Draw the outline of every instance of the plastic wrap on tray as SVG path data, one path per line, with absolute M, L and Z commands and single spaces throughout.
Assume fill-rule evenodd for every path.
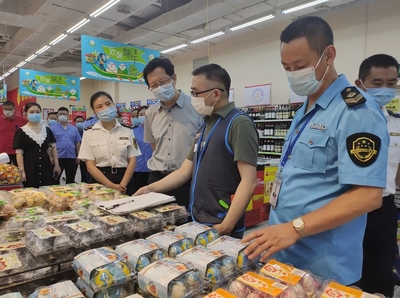
M 17 214 L 17 210 L 16 209 L 10 201 L 6 199 L 0 198 L 0 217 L 3 217 L 8 218 Z
M 161 216 L 145 211 L 137 211 L 139 212 L 134 212 L 130 213 L 130 216 L 135 227 L 137 232 L 139 233 L 140 237 L 146 237 L 162 230 L 164 224 L 162 219 Z
M 123 284 L 133 279 L 136 273 L 125 259 L 110 248 L 103 247 L 83 252 L 75 257 L 72 263 L 72 267 L 81 279 L 95 292 L 109 288 L 118 285 Z
M 92 221 L 96 221 L 97 219 L 97 218 L 105 216 L 106 214 L 105 212 L 101 210 L 96 207 L 96 208 L 91 209 L 86 212 L 84 216 L 85 219 Z
M 236 296 L 230 293 L 222 288 L 219 288 L 214 291 L 202 297 L 205 298 L 235 298 Z
M 223 253 L 236 259 L 236 265 L 239 270 L 247 270 L 251 268 L 255 268 L 258 264 L 259 257 L 253 260 L 249 260 L 247 256 L 244 253 L 245 248 L 251 243 L 242 243 L 240 239 L 234 238 L 230 236 L 221 236 L 221 237 L 212 242 L 207 245 L 207 247 L 220 251 Z
M 43 217 L 37 220 L 36 225 L 38 227 L 44 228 L 44 227 L 48 226 L 52 226 L 58 228 L 60 228 L 66 224 L 68 224 L 80 221 L 80 217 L 76 214 L 72 213 L 69 213 L 65 214 L 59 214 Z
M 92 200 L 88 198 L 84 198 L 84 199 L 73 201 L 75 202 L 71 203 L 70 208 L 72 210 L 89 210 L 98 208 L 94 205 Z
M 78 278 L 76 285 L 79 290 L 83 293 L 86 298 L 123 298 L 127 297 L 132 293 L 134 293 L 133 286 L 131 282 L 111 287 L 97 292 L 93 291 L 90 287 L 85 281 L 80 278 Z
M 216 229 L 210 228 L 210 227 L 197 222 L 192 222 L 179 226 L 175 227 L 175 232 L 180 234 L 192 240 L 195 246 L 200 245 L 205 246 L 219 237 L 218 231 Z
M 73 203 L 77 200 L 81 200 L 83 198 L 83 194 L 81 192 L 73 191 L 60 191 L 56 192 L 52 192 L 48 193 L 48 197 L 46 199 L 47 203 L 46 204 L 46 208 L 51 212 L 58 212 L 68 210 Z
M 81 298 L 85 298 L 78 288 L 74 285 L 72 281 L 64 281 L 48 286 L 44 287 L 40 287 L 35 290 L 35 292 L 30 295 L 29 294 L 29 298 L 53 298 L 66 297 Z
M 196 269 L 170 258 L 166 258 L 149 265 L 139 272 L 138 277 L 138 283 L 141 290 L 147 294 L 159 298 L 178 298 L 193 297 L 200 292 L 204 286 L 203 280 L 201 279 L 200 274 Z
M 181 235 L 174 232 L 164 231 L 159 233 L 152 235 L 146 238 L 148 240 L 155 243 L 167 251 L 168 255 L 173 258 L 179 254 L 193 247 L 193 242 L 189 239 Z
M 218 251 L 201 246 L 197 246 L 176 256 L 177 261 L 189 264 L 193 266 L 198 269 L 202 277 L 208 280 L 212 285 L 216 285 L 226 281 L 233 277 L 236 272 L 235 260 L 232 257 L 225 255 Z
M 40 218 L 36 216 L 17 217 L 19 216 L 15 217 L 13 217 L 8 221 L 7 221 L 3 227 L 4 231 L 4 236 L 7 241 L 15 241 L 19 240 L 25 236 L 27 231 L 35 229 L 36 225 L 36 221 Z
M 35 189 L 15 189 L 10 191 L 9 191 L 11 202 L 16 209 L 20 209 L 28 207 L 38 206 L 42 206 L 45 203 L 46 195 L 44 192 L 39 191 Z
M 275 260 L 271 259 L 262 267 L 259 273 L 262 275 L 273 278 L 277 280 L 282 283 L 292 286 L 296 291 L 298 297 L 314 297 L 316 293 L 320 290 L 322 283 L 321 279 L 314 276 L 310 273 L 306 271 L 300 270 L 290 265 L 279 262 Z
M 90 184 L 84 184 L 80 185 L 80 186 L 79 190 L 84 193 L 87 193 L 91 191 L 91 190 L 104 188 L 105 187 L 101 184 L 97 183 L 92 183 Z
M 110 188 L 108 188 L 102 187 L 104 188 L 96 189 L 92 189 L 92 190 L 88 192 L 87 197 L 91 199 L 93 201 L 108 201 L 117 199 L 121 197 L 121 193 L 120 192 Z
M 81 221 L 69 224 L 65 224 L 61 229 L 64 234 L 68 235 L 72 243 L 75 248 L 85 247 L 89 247 L 94 244 L 98 244 L 102 245 L 106 238 L 103 232 L 99 227 L 92 223 L 88 221 Z
M 240 298 L 295 298 L 299 298 L 293 288 L 278 282 L 276 280 L 258 275 L 253 272 L 247 272 L 230 283 L 228 287 L 228 291 L 232 294 Z
M 27 250 L 24 242 L 20 241 L 15 241 L 17 242 L 12 242 L 0 244 L 0 257 L 1 255 L 10 254 L 16 254 L 22 265 L 22 267 L 15 268 L 10 272 L 5 273 L 2 269 L 0 275 L 1 276 L 2 276 L 6 274 L 22 272 L 23 271 L 34 268 L 37 266 L 37 262 L 33 257 L 31 253 Z M 0 267 L 4 267 L 5 266 L 0 266 Z
M 20 170 L 16 166 L 8 164 L 0 164 L 0 185 L 13 185 L 20 184 L 21 182 L 21 174 Z
M 74 188 L 71 187 L 67 185 L 51 185 L 49 186 L 41 186 L 39 189 L 43 191 L 47 194 L 49 194 L 57 192 L 74 191 Z
M 138 272 L 148 265 L 152 263 L 167 257 L 167 253 L 165 249 L 161 248 L 156 244 L 148 240 L 142 239 L 139 239 L 117 246 L 115 250 L 118 254 L 122 256 L 127 260 L 128 260 L 132 267 Z
M 14 293 L 9 293 L 4 295 L 0 295 L 0 298 L 23 298 L 23 296 L 18 292 L 12 292 Z
M 133 233 L 135 230 L 135 228 L 132 222 L 132 221 L 120 216 L 110 215 L 106 215 L 108 216 L 97 217 L 95 223 L 97 225 L 102 228 L 103 231 L 105 235 L 109 238 L 115 238 L 122 235 L 127 234 Z
M 319 292 L 317 297 L 326 298 L 349 297 L 373 298 L 383 298 L 384 296 L 385 295 L 379 294 L 371 294 L 364 292 L 360 289 L 353 287 L 348 287 L 340 284 L 333 281 L 325 281 L 322 287 L 322 290 Z
M 180 206 L 176 204 L 170 204 L 168 205 L 162 206 L 152 209 L 152 210 L 155 214 L 159 214 L 163 219 L 163 221 L 167 224 L 175 225 L 176 224 L 182 224 L 186 222 L 188 217 L 189 217 L 189 214 L 184 206 Z

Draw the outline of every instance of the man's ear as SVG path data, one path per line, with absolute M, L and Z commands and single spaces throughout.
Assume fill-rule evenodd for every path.
M 360 79 L 356 79 L 355 82 L 355 84 L 358 88 L 364 90 L 362 91 L 366 91 L 363 85 L 362 84 Z

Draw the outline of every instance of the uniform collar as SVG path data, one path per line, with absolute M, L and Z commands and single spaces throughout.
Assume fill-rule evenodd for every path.
M 105 129 L 101 121 L 100 120 L 94 124 L 92 128 L 92 129 L 97 130 L 102 130 L 109 131 Z M 115 124 L 112 130 L 111 131 L 117 128 L 118 127 L 122 127 L 122 125 L 116 120 L 115 119 Z
M 230 102 L 224 106 L 217 111 L 213 114 L 211 115 L 217 115 L 223 117 L 221 118 L 226 118 L 227 116 L 230 112 L 232 110 L 236 107 L 235 106 L 234 102 Z
M 174 104 L 174 105 L 171 106 L 171 108 L 176 105 L 180 107 L 181 108 L 183 108 L 184 103 L 184 99 L 186 95 L 180 90 L 177 90 L 181 93 L 180 94 L 177 100 Z M 168 109 L 165 104 L 161 101 L 159 101 L 160 107 L 157 109 L 159 109 L 163 108 Z
M 388 122 L 390 118 L 390 116 L 387 110 L 383 105 L 381 108 L 382 112 L 385 117 Z
M 316 102 L 321 108 L 326 109 L 338 93 L 342 91 L 345 87 L 349 85 L 349 81 L 347 80 L 346 76 L 342 74 L 329 86 Z

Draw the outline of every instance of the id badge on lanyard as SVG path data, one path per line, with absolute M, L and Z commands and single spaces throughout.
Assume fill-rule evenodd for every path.
M 314 109 L 310 112 L 307 118 L 293 140 L 292 141 L 293 135 L 293 130 L 292 132 L 289 139 L 289 144 L 286 151 L 281 160 L 280 165 L 281 165 L 280 170 L 277 175 L 274 181 L 271 192 L 270 199 L 270 203 L 272 208 L 275 209 L 278 203 L 279 194 L 283 181 L 282 172 L 284 167 L 286 163 L 291 157 L 291 153 L 295 145 L 301 134 L 307 125 L 316 113 L 318 109 L 319 106 L 316 105 Z M 295 127 L 297 124 L 293 126 Z

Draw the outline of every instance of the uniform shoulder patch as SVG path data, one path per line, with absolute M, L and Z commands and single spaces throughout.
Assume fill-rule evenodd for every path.
M 133 145 L 136 150 L 138 150 L 139 146 L 138 145 L 136 138 L 133 138 L 132 141 Z
M 83 129 L 86 131 L 92 129 L 93 125 L 85 128 Z
M 353 134 L 347 137 L 346 142 L 347 151 L 351 160 L 353 161 L 353 163 L 361 167 L 366 167 L 372 165 L 377 159 L 381 146 L 381 139 L 377 136 L 373 134 L 361 132 L 359 133 Z
M 341 94 L 343 98 L 343 99 L 348 106 L 351 107 L 362 104 L 366 102 L 366 100 L 364 97 L 357 88 L 353 86 L 354 87 L 347 87 L 343 90 L 342 90 Z
M 398 118 L 400 118 L 400 114 L 394 112 L 390 110 L 387 110 L 388 114 L 391 116 Z

